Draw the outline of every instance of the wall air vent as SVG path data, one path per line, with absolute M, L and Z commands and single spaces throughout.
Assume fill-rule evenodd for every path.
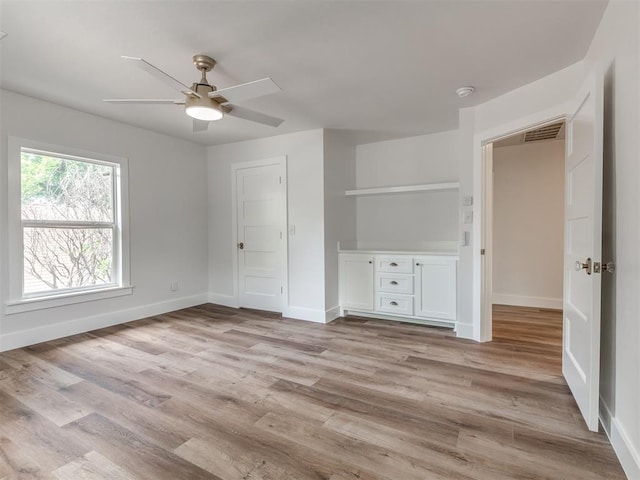
M 549 125 L 543 127 L 525 132 L 524 141 L 525 143 L 538 141 L 545 140 L 550 140 L 558 138 L 560 132 L 564 124 L 563 122 L 560 122 Z

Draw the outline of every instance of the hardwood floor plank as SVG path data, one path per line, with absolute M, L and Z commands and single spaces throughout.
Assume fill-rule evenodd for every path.
M 130 400 L 92 383 L 87 381 L 83 381 L 60 390 L 62 394 L 89 409 L 96 411 L 109 420 L 137 433 L 152 442 L 169 450 L 176 448 L 191 437 L 191 432 L 188 426 L 183 426 L 174 419 L 158 415 L 155 409 Z
M 21 369 L 27 371 L 32 377 L 51 388 L 58 389 L 82 381 L 82 379 L 63 370 L 35 356 L 24 350 L 15 350 L 4 353 L 4 358 L 13 362 L 17 369 Z
M 176 455 L 147 441 L 133 432 L 117 424 L 98 414 L 95 413 L 67 425 L 62 429 L 72 434 L 86 443 L 98 447 L 94 449 L 111 459 L 115 464 L 141 478 L 151 478 L 161 480 L 174 480 L 178 478 L 188 478 L 192 480 L 220 480 L 220 477 L 208 472 Z
M 319 480 L 326 477 L 321 474 L 315 473 L 309 470 L 303 470 L 281 462 L 275 462 L 261 454 L 255 452 L 243 445 L 218 439 L 212 439 L 208 441 L 197 439 L 192 439 L 175 450 L 176 454 L 210 472 L 215 473 L 225 480 L 243 480 L 251 478 L 277 480 Z
M 416 461 L 394 452 L 390 452 L 367 441 L 363 441 L 302 421 L 296 417 L 269 413 L 256 423 L 257 427 L 274 434 L 282 436 L 300 443 L 304 442 L 323 456 L 337 458 L 345 456 L 348 462 L 362 469 L 368 469 L 389 480 L 396 479 L 401 471 L 403 480 L 423 480 L 427 478 L 438 480 L 450 479 L 451 477 L 438 471 L 432 466 L 425 468 Z M 465 476 L 459 479 L 464 480 Z
M 58 367 L 71 373 L 85 380 L 92 382 L 101 387 L 145 405 L 154 406 L 159 405 L 171 397 L 160 391 L 149 388 L 139 381 L 126 378 L 123 373 L 109 367 L 105 367 L 105 361 L 101 364 L 89 361 L 69 353 L 65 349 L 48 350 L 44 354 L 49 360 L 55 363 Z M 136 369 L 132 369 L 127 375 L 132 375 Z
M 89 449 L 80 441 L 11 396 L 0 391 L 0 423 L 2 436 L 10 441 L 22 451 L 28 453 L 27 461 L 23 463 L 19 462 L 19 458 L 14 456 L 16 464 L 12 465 L 17 471 L 25 470 L 33 473 L 33 464 L 37 465 L 39 474 L 45 478 L 50 478 L 51 471 L 87 453 Z
M 91 451 L 82 458 L 69 463 L 53 471 L 53 476 L 58 480 L 136 480 L 135 476 L 112 462 L 107 458 L 95 451 Z
M 49 420 L 58 426 L 62 426 L 69 422 L 83 417 L 91 412 L 91 410 L 86 409 L 74 402 L 67 399 L 54 389 L 35 379 L 27 372 L 18 372 L 14 376 L 0 380 L 0 390 L 12 396 L 33 410 Z
M 31 459 L 27 451 L 13 443 L 9 438 L 0 435 L 0 479 L 12 479 L 17 478 L 27 480 L 34 480 L 47 479 L 52 478 L 40 466 Z
M 0 479 L 81 479 L 370 480 L 405 480 L 624 479 L 624 475 L 605 434 L 588 432 L 561 373 L 562 314 L 556 310 L 494 306 L 494 341 L 482 344 L 460 339 L 449 329 L 355 317 L 341 318 L 327 325 L 291 320 L 272 313 L 206 304 L 0 354 Z

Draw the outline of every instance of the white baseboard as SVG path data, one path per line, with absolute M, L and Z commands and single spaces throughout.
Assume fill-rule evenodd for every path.
M 319 309 L 312 309 L 304 307 L 288 306 L 284 308 L 282 313 L 283 317 L 326 324 L 339 317 L 339 307 L 337 306 L 326 311 Z M 238 300 L 236 296 L 211 292 L 208 297 L 208 302 L 215 304 L 235 308 L 240 308 Z
M 327 312 L 322 309 L 312 309 L 303 307 L 289 306 L 284 309 L 282 313 L 283 317 L 289 318 L 309 321 L 313 322 L 327 324 Z
M 329 323 L 338 318 L 339 318 L 340 314 L 340 308 L 341 307 L 337 306 L 327 310 L 325 313 L 325 323 Z
M 0 351 L 5 351 L 59 338 L 86 332 L 102 328 L 190 307 L 208 302 L 208 294 L 201 294 L 132 308 L 120 310 L 42 326 L 25 330 L 0 335 Z
M 474 340 L 474 328 L 473 324 L 470 324 L 457 322 L 455 326 L 456 337 L 461 338 Z
M 611 411 L 605 401 L 600 396 L 600 401 L 599 418 L 614 450 L 628 479 L 633 480 L 640 480 L 640 452 L 637 446 L 633 445 L 624 428 L 616 417 L 612 415 Z
M 563 302 L 562 298 L 555 298 L 541 297 L 517 295 L 507 294 L 493 293 L 492 298 L 492 303 L 505 305 L 542 308 L 555 309 L 563 309 Z
M 215 304 L 229 307 L 234 308 L 239 308 L 239 304 L 237 296 L 232 295 L 222 294 L 214 292 L 209 292 L 209 302 Z

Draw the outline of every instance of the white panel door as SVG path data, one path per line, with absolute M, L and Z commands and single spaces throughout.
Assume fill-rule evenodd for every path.
M 238 259 L 238 298 L 240 307 L 244 307 L 279 312 L 283 311 L 283 290 L 286 260 L 285 230 L 286 226 L 286 189 L 284 164 L 270 164 L 236 169 L 236 192 Z
M 567 122 L 567 132 L 565 170 L 565 230 L 563 322 L 563 373 L 590 430 L 598 431 L 601 279 L 600 275 L 602 220 L 602 164 L 603 100 L 602 77 L 594 72 L 590 75 L 575 101 L 573 112 Z
M 415 315 L 422 317 L 455 321 L 456 317 L 457 290 L 457 259 L 449 257 L 416 257 L 416 283 L 415 306 Z

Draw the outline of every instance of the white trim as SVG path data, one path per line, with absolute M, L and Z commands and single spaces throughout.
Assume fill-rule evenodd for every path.
M 415 185 L 401 186 L 383 187 L 349 190 L 345 191 L 345 196 L 369 195 L 380 194 L 403 193 L 427 191 L 455 190 L 459 188 L 459 182 L 447 182 L 445 183 L 434 183 Z
M 53 308 L 74 304 L 111 298 L 128 295 L 132 295 L 134 287 L 130 286 L 122 287 L 102 288 L 89 291 L 72 291 L 68 293 L 54 296 L 25 298 L 14 302 L 7 302 L 4 311 L 5 315 L 9 315 L 31 311 Z
M 5 334 L 0 337 L 0 351 L 5 351 L 59 338 L 65 337 L 123 323 L 206 303 L 208 299 L 208 294 L 200 294 L 163 302 L 86 317 Z
M 487 130 L 474 134 L 473 141 L 473 198 L 484 199 L 485 190 L 483 170 L 484 164 L 483 157 L 484 145 L 498 139 L 566 118 L 570 103 L 565 102 L 545 110 L 536 112 L 513 120 Z M 483 230 L 490 227 L 484 224 L 485 215 L 483 202 L 474 202 L 473 208 L 472 243 L 472 317 L 473 332 L 472 339 L 483 342 L 491 340 L 491 318 L 487 316 L 483 310 L 483 300 L 486 294 L 483 287 L 484 279 L 484 269 L 482 268 L 481 243 L 478 239 L 483 239 Z
M 308 321 L 325 324 L 327 323 L 327 312 L 323 309 L 314 309 L 303 307 L 290 306 L 286 306 L 281 316 L 285 317 L 295 319 Z
M 540 297 L 520 295 L 504 294 L 496 293 L 494 292 L 492 296 L 492 303 L 497 304 L 528 307 L 563 310 L 563 298 Z
M 461 338 L 473 340 L 474 338 L 474 325 L 467 323 L 463 323 L 457 322 L 454 329 L 456 333 L 456 338 Z
M 607 435 L 612 446 L 625 473 L 630 480 L 640 479 L 640 453 L 636 448 L 618 419 L 612 415 L 611 411 L 602 397 L 600 397 L 600 401 L 599 418 L 604 430 Z
M 482 236 L 480 248 L 485 252 L 481 259 L 481 265 L 483 270 L 482 281 L 482 288 L 484 293 L 482 296 L 482 317 L 490 319 L 483 333 L 483 337 L 490 339 L 492 338 L 492 303 L 491 301 L 493 293 L 493 211 L 494 207 L 493 190 L 494 186 L 493 177 L 493 143 L 483 145 L 482 160 L 482 169 L 484 194 L 481 198 L 481 206 L 483 213 Z
M 325 323 L 329 323 L 336 319 L 340 317 L 340 309 L 339 305 L 327 310 L 325 312 Z
M 285 185 L 284 191 L 283 234 L 283 255 L 281 267 L 282 292 L 280 313 L 284 315 L 284 311 L 289 300 L 288 279 L 288 181 L 287 155 L 231 164 L 231 192 L 232 210 L 231 214 L 232 220 L 232 241 L 231 246 L 233 293 L 236 305 L 240 306 L 239 275 L 238 250 L 238 239 L 237 230 L 238 226 L 237 211 L 237 171 L 242 169 L 272 165 L 279 165 L 282 170 L 283 181 Z
M 211 303 L 229 307 L 234 308 L 239 308 L 239 305 L 237 296 L 225 294 L 222 294 L 214 292 L 209 292 L 209 302 Z
M 433 318 L 431 319 L 413 316 L 396 315 L 385 313 L 380 313 L 372 311 L 363 311 L 355 309 L 344 309 L 343 314 L 345 316 L 349 315 L 384 320 L 388 320 L 397 322 L 417 324 L 455 329 L 455 321 L 443 320 Z
M 128 158 L 46 143 L 8 135 L 7 150 L 8 176 L 8 201 L 7 205 L 8 217 L 8 250 L 9 254 L 8 285 L 9 299 L 6 312 L 17 313 L 17 309 L 12 308 L 13 305 L 25 305 L 23 312 L 34 309 L 25 307 L 32 299 L 23 294 L 23 223 L 21 217 L 21 149 L 37 151 L 68 159 L 115 166 L 114 189 L 114 244 L 112 268 L 120 273 L 115 280 L 115 288 L 125 289 L 131 288 L 130 269 L 128 167 Z M 57 295 L 52 292 L 37 292 L 48 300 L 56 296 L 61 301 L 56 305 L 64 305 L 78 301 L 69 301 L 71 291 Z M 114 285 L 110 284 L 101 289 L 97 289 L 90 294 L 100 291 L 107 293 L 106 299 L 113 295 Z M 90 295 L 82 291 L 75 291 L 79 294 Z M 115 177 L 120 177 L 117 182 Z M 84 297 L 89 300 L 93 298 Z

